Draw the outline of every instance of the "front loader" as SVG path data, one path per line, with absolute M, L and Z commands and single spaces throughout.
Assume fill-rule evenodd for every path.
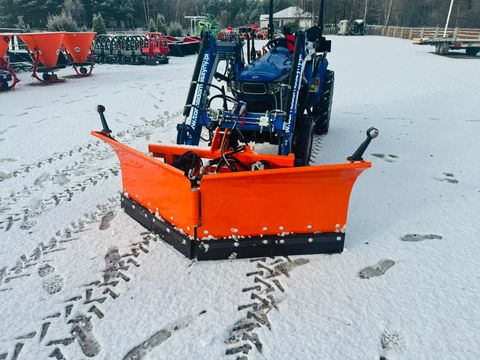
M 298 254 L 337 253 L 343 250 L 350 193 L 357 177 L 372 164 L 363 160 L 363 155 L 372 139 L 378 135 L 378 130 L 371 128 L 367 131 L 367 138 L 347 161 L 341 164 L 309 165 L 313 133 L 325 134 L 328 130 L 334 76 L 327 68 L 326 54 L 330 49 L 330 43 L 322 35 L 323 4 L 322 0 L 318 25 L 294 35 L 285 31 L 285 37 L 274 39 L 272 9 L 270 15 L 269 40 L 264 49 L 257 51 L 255 43 L 247 40 L 247 57 L 243 52 L 245 44 L 241 41 L 217 41 L 208 33 L 204 33 L 184 111 L 184 121 L 178 125 L 177 145 L 149 144 L 148 155 L 118 142 L 112 135 L 105 119 L 103 106 L 98 106 L 103 130 L 91 133 L 112 146 L 120 161 L 122 173 L 122 206 L 126 213 L 189 258 L 205 260 Z M 268 142 L 277 146 L 277 154 L 260 154 L 255 152 L 253 143 Z M 199 147 L 202 138 L 206 141 Z
M 216 128 L 233 130 L 230 134 L 230 145 L 236 145 L 240 142 L 270 143 L 277 146 L 279 155 L 288 155 L 294 152 L 297 165 L 308 165 L 311 153 L 313 134 L 327 134 L 329 127 L 331 105 L 333 96 L 334 72 L 328 69 L 327 53 L 331 51 L 331 43 L 323 35 L 323 0 L 320 8 L 319 23 L 308 30 L 291 34 L 288 28 L 284 29 L 284 37 L 274 38 L 273 19 L 273 0 L 270 1 L 270 10 L 269 41 L 257 52 L 254 36 L 248 36 L 245 55 L 243 40 L 225 41 L 217 40 L 210 34 L 205 34 L 202 41 L 184 111 L 184 122 L 178 125 L 177 144 L 198 145 L 202 136 L 202 130 L 207 129 L 210 141 Z

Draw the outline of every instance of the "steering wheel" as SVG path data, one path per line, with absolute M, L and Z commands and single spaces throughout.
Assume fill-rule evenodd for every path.
M 265 45 L 268 50 L 270 50 L 275 47 L 280 46 L 287 48 L 287 44 L 291 44 L 291 45 L 295 46 L 295 42 L 289 39 L 285 38 L 276 38 L 268 41 L 266 45 Z

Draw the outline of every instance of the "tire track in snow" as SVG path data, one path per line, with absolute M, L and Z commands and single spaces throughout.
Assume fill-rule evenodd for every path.
M 0 219 L 0 230 L 7 232 L 11 230 L 15 225 L 19 224 L 20 229 L 25 230 L 29 230 L 36 225 L 35 218 L 56 207 L 65 201 L 71 201 L 77 195 L 84 192 L 87 188 L 96 186 L 103 181 L 107 180 L 111 176 L 115 177 L 119 175 L 119 164 L 115 166 L 96 172 L 96 174 L 88 177 L 82 181 L 77 181 L 72 185 L 57 192 L 51 193 L 46 197 L 31 205 L 25 205 L 12 211 L 3 211 L 3 215 Z M 12 202 L 4 204 L 7 206 L 15 204 L 18 198 L 13 197 Z
M 5 182 L 8 180 L 13 180 L 21 176 L 29 176 L 34 170 L 39 169 L 53 165 L 58 161 L 79 156 L 83 157 L 104 152 L 111 153 L 111 151 L 107 151 L 104 149 L 103 142 L 97 140 L 80 145 L 63 152 L 55 152 L 50 155 L 32 163 L 24 164 L 9 173 L 5 173 L 0 179 L 0 182 Z M 116 136 L 120 138 L 124 136 L 130 136 L 133 138 L 146 137 L 148 141 L 151 134 L 148 130 L 161 128 L 165 128 L 172 123 L 178 116 L 181 112 L 169 113 L 167 112 L 153 120 L 148 120 L 144 118 L 141 118 L 142 124 L 136 124 L 129 127 L 128 129 L 118 132 Z
M 23 335 L 11 337 L 16 341 L 12 349 L 6 352 L 0 352 L 0 356 L 5 354 L 5 358 L 12 354 L 12 359 L 17 359 L 20 352 L 25 345 L 35 343 L 40 347 L 46 347 L 49 358 L 66 359 L 64 354 L 67 347 L 77 344 L 85 357 L 96 357 L 101 351 L 102 345 L 95 336 L 94 326 L 97 321 L 101 321 L 106 315 L 104 308 L 106 304 L 114 301 L 120 297 L 126 289 L 125 284 L 131 281 L 136 271 L 142 264 L 142 260 L 152 249 L 152 245 L 158 241 L 159 237 L 149 232 L 143 232 L 139 234 L 139 241 L 129 245 L 127 252 L 121 254 L 117 248 L 110 248 L 105 256 L 105 269 L 95 280 L 80 287 L 78 294 L 66 300 L 49 314 L 45 314 L 35 328 Z M 52 338 L 49 334 L 63 332 L 66 337 L 60 338 L 56 337 Z
M 119 172 L 119 165 L 115 164 L 114 166 L 98 171 L 98 162 L 115 157 L 115 154 L 109 147 L 103 146 L 102 149 L 92 149 L 88 153 L 83 155 L 82 159 L 66 167 L 52 175 L 43 174 L 35 179 L 32 185 L 25 186 L 19 191 L 12 193 L 8 196 L 2 199 L 2 206 L 0 209 L 0 231 L 10 231 L 14 225 L 19 224 L 21 230 L 28 230 L 35 226 L 35 222 L 31 219 L 59 205 L 61 201 L 71 201 L 74 196 L 81 192 L 83 193 L 88 186 L 95 186 L 100 182 L 108 179 L 111 175 L 118 176 Z M 165 127 L 168 121 L 160 116 L 157 120 L 153 121 L 144 120 L 144 124 L 134 126 L 132 131 L 128 130 L 117 134 L 118 138 L 129 137 L 124 141 L 125 145 L 135 139 L 142 138 L 149 140 L 152 133 L 150 130 L 155 127 Z M 31 202 L 19 208 L 16 203 L 24 199 L 31 199 L 35 194 L 44 190 L 44 183 L 49 181 L 57 182 L 63 183 L 61 190 L 51 194 L 45 199 L 37 200 L 32 204 Z M 81 181 L 74 181 L 79 173 L 88 177 Z M 74 185 L 66 187 L 72 181 Z
M 251 350 L 256 349 L 259 353 L 263 353 L 263 345 L 256 330 L 265 327 L 271 331 L 271 325 L 268 315 L 272 310 L 279 311 L 278 302 L 279 291 L 284 294 L 285 289 L 279 278 L 282 275 L 289 277 L 291 272 L 294 268 L 308 263 L 309 260 L 302 258 L 297 258 L 293 260 L 288 257 L 280 257 L 278 258 L 272 258 L 272 262 L 268 263 L 266 258 L 253 259 L 249 260 L 256 263 L 257 270 L 247 273 L 246 276 L 253 279 L 253 285 L 242 289 L 242 292 L 246 292 L 250 294 L 251 303 L 238 306 L 238 310 L 246 313 L 242 318 L 235 323 L 229 333 L 228 337 L 225 341 L 228 347 L 225 353 L 228 356 L 237 356 L 235 360 L 248 360 L 248 356 Z
M 0 291 L 8 291 L 13 289 L 20 279 L 29 277 L 37 270 L 38 275 L 43 278 L 53 273 L 55 269 L 49 264 L 42 259 L 49 254 L 65 251 L 72 242 L 81 240 L 80 235 L 85 232 L 91 230 L 93 226 L 99 225 L 106 214 L 118 211 L 120 207 L 119 200 L 115 198 L 111 198 L 105 203 L 97 205 L 97 211 L 85 214 L 78 219 L 71 222 L 69 226 L 57 231 L 48 241 L 42 241 L 31 251 L 30 255 L 23 254 L 16 260 L 14 265 L 0 267 Z

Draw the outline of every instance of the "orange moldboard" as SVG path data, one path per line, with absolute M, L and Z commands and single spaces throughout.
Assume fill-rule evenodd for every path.
M 130 198 L 152 212 L 157 214 L 184 233 L 194 235 L 193 228 L 197 227 L 198 238 L 235 238 L 240 240 L 244 237 L 301 234 L 338 233 L 345 231 L 350 194 L 357 177 L 372 164 L 366 162 L 300 167 L 289 167 L 266 170 L 204 175 L 197 191 L 192 191 L 190 182 L 180 170 L 120 143 L 98 132 L 92 134 L 110 144 L 117 154 L 121 162 L 123 190 Z
M 199 229 L 199 237 L 211 235 L 215 237 L 274 235 L 340 232 L 345 230 L 351 190 L 357 178 L 371 164 L 365 162 L 361 163 L 297 167 L 259 171 L 206 175 L 200 180 L 202 225 Z

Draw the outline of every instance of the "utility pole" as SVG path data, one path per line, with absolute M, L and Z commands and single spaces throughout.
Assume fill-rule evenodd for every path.
M 366 26 L 367 17 L 368 9 L 368 0 L 365 0 L 365 7 L 363 20 L 364 22 L 364 26 Z
M 447 36 L 447 32 L 449 23 L 452 10 L 454 4 L 454 0 L 451 0 L 450 6 L 449 10 L 445 27 L 443 37 L 446 38 Z

